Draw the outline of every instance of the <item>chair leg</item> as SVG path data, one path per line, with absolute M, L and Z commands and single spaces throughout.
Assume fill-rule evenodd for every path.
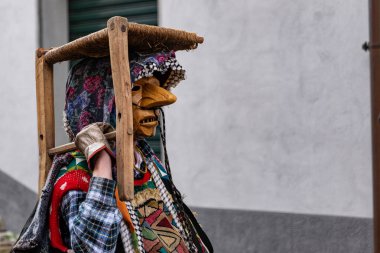
M 131 85 L 128 50 L 128 21 L 126 18 L 118 17 L 113 17 L 107 21 L 112 75 L 115 96 L 117 121 L 116 119 L 116 145 L 117 173 L 118 189 L 121 201 L 132 200 L 134 195 L 134 183 L 133 164 L 134 160 L 133 147 L 134 147 L 133 132 L 132 98 L 131 93 Z
M 40 48 L 36 52 L 36 88 L 37 106 L 38 128 L 39 161 L 39 195 L 45 183 L 45 181 L 49 170 L 52 164 L 52 160 L 47 151 L 55 146 L 55 134 L 54 111 L 54 99 L 53 76 L 53 65 L 46 63 L 44 56 L 44 49 Z

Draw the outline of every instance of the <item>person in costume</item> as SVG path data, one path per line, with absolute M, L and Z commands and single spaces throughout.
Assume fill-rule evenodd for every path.
M 181 195 L 173 183 L 168 158 L 165 149 L 165 167 L 143 138 L 154 135 L 159 121 L 160 107 L 176 102 L 176 97 L 169 91 L 184 79 L 185 72 L 176 60 L 174 52 L 163 52 L 150 55 L 135 55 L 130 62 L 131 73 L 135 147 L 135 155 L 134 184 L 135 196 L 132 201 L 121 202 L 118 198 L 115 179 L 116 175 L 114 145 L 105 139 L 104 134 L 114 130 L 116 119 L 115 97 L 112 85 L 111 67 L 109 58 L 90 58 L 82 60 L 70 70 L 66 88 L 66 103 L 64 113 L 64 127 L 71 141 L 75 141 L 79 150 L 55 157 L 39 202 L 16 243 L 13 252 L 93 252 L 212 252 L 211 244 L 188 208 L 183 202 Z M 165 129 L 162 128 L 162 140 L 165 147 Z

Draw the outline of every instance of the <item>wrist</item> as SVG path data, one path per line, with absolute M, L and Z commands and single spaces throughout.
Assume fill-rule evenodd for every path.
M 94 159 L 94 163 L 93 176 L 97 177 L 101 177 L 109 179 L 112 179 L 112 161 L 110 156 L 105 150 L 101 150 L 93 159 Z

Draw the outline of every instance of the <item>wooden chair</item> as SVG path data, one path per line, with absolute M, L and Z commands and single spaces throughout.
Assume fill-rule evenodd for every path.
M 76 150 L 75 143 L 69 143 L 55 148 L 54 103 L 53 64 L 64 61 L 90 57 L 97 57 L 110 56 L 116 107 L 117 123 L 116 131 L 105 136 L 109 139 L 116 139 L 117 166 L 118 170 L 117 177 L 120 200 L 132 200 L 134 194 L 133 157 L 133 125 L 131 87 L 128 49 L 142 53 L 151 53 L 166 50 L 186 50 L 195 49 L 199 43 L 203 43 L 203 38 L 198 36 L 194 33 L 178 30 L 133 23 L 129 23 L 126 18 L 116 16 L 108 20 L 106 28 L 56 48 L 46 49 L 40 48 L 36 50 L 36 83 L 38 128 L 39 160 L 39 193 L 41 191 L 52 163 L 54 155 Z

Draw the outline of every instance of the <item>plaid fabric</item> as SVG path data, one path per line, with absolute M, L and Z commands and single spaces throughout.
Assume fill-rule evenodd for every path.
M 70 235 L 70 244 L 75 253 L 94 252 L 115 252 L 118 237 L 120 230 L 120 224 L 122 217 L 117 207 L 114 194 L 116 185 L 116 181 L 98 177 L 92 177 L 87 195 L 85 192 L 77 191 L 69 191 L 64 197 L 61 206 L 62 217 L 69 229 Z
M 155 155 L 153 151 L 147 142 L 143 139 L 139 139 L 137 143 L 137 147 L 141 150 L 143 154 L 146 159 L 147 160 L 151 159 L 152 156 L 156 156 Z

